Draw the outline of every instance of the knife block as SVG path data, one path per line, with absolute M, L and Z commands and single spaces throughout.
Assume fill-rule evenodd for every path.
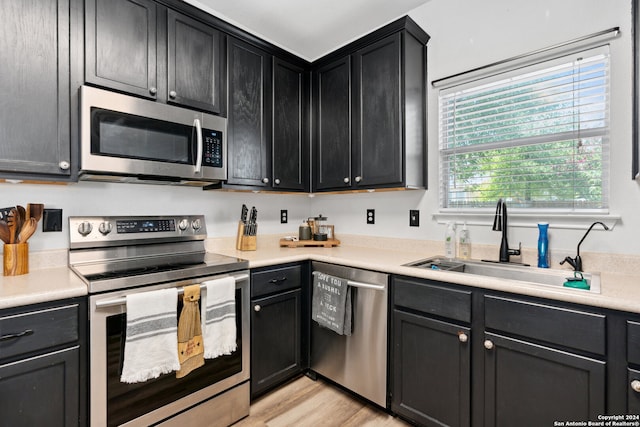
M 254 236 L 245 235 L 244 232 L 245 227 L 243 222 L 239 221 L 237 234 L 236 245 L 236 249 L 242 251 L 255 251 L 257 248 L 257 236 L 253 235 Z
M 11 244 L 5 244 L 3 250 L 3 272 L 4 276 L 13 276 L 27 274 L 29 271 L 29 267 L 28 263 L 29 259 L 29 254 L 28 243 L 24 242 L 23 243 Z

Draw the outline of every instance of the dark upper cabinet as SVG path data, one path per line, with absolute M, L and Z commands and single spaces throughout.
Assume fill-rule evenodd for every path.
M 168 10 L 167 17 L 167 28 L 168 58 L 167 70 L 169 102 L 172 102 L 219 114 L 224 111 L 222 105 L 224 98 L 222 75 L 225 69 L 223 65 L 224 53 L 223 37 L 220 32 L 209 26 L 172 10 Z
M 2 59 L 0 85 L 3 96 L 0 102 L 0 172 L 4 178 L 17 178 L 66 180 L 73 175 L 71 141 L 72 134 L 71 119 L 72 98 L 70 88 L 70 75 L 75 53 L 74 46 L 81 38 L 75 33 L 79 31 L 77 12 L 80 7 L 75 0 L 44 0 L 40 1 L 8 0 L 2 2 L 0 9 L 0 55 Z
M 410 18 L 405 17 L 327 56 L 314 63 L 313 82 L 314 106 L 313 191 L 333 191 L 343 189 L 365 189 L 405 187 L 426 187 L 426 44 L 429 38 Z
M 354 177 L 354 185 L 371 187 L 380 186 L 403 186 L 403 156 L 401 96 L 402 80 L 401 57 L 401 34 L 395 34 L 358 51 L 353 55 L 354 65 L 354 84 L 355 88 L 353 125 L 354 137 L 353 141 Z
M 271 56 L 262 50 L 235 38 L 229 37 L 227 47 L 229 104 L 228 111 L 228 184 L 258 187 L 270 187 L 270 166 L 271 66 Z
M 146 97 L 156 99 L 158 92 L 157 57 L 157 6 L 153 0 L 88 0 L 85 7 L 86 57 L 85 78 L 87 82 Z
M 271 190 L 299 191 L 309 189 L 308 166 L 308 138 L 306 134 L 308 119 L 308 84 L 304 68 L 292 64 L 270 54 L 248 43 L 229 37 L 227 47 L 229 105 L 228 112 L 228 154 L 229 161 L 227 186 Z
M 314 189 L 318 191 L 350 187 L 351 179 L 351 63 L 351 56 L 346 56 L 317 69 L 314 73 L 314 99 L 315 117 L 317 121 L 314 139 L 314 167 L 313 171 Z
M 309 139 L 307 134 L 309 109 L 308 84 L 307 72 L 302 68 L 274 56 L 273 65 L 273 75 L 272 148 L 272 166 L 273 188 L 285 190 L 309 190 Z
M 148 98 L 182 105 L 217 114 L 226 114 L 224 35 L 216 29 L 197 20 L 157 4 L 151 0 L 87 0 L 85 10 L 86 39 L 85 56 L 85 82 Z

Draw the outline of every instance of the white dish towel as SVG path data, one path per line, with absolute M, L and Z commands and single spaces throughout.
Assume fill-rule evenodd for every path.
M 201 297 L 201 317 L 204 351 L 204 358 L 209 359 L 224 355 L 230 354 L 237 349 L 236 338 L 237 333 L 236 328 L 235 278 L 231 277 L 224 277 L 224 278 L 203 282 L 202 284 L 204 288 Z
M 177 347 L 177 288 L 172 288 L 127 295 L 126 300 L 127 313 L 126 336 L 123 367 L 120 381 L 126 383 L 132 383 L 143 382 L 180 369 Z

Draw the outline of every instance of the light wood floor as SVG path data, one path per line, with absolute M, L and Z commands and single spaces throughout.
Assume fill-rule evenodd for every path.
M 342 390 L 319 379 L 315 382 L 306 376 L 302 377 L 260 398 L 252 403 L 249 416 L 233 425 L 233 427 L 292 427 L 317 427 L 321 426 L 330 427 L 405 427 L 410 425 L 386 413 L 382 410 L 355 397 Z

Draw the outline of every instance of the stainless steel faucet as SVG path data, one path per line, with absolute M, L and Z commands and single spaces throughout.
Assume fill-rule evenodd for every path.
M 598 221 L 591 224 L 591 225 L 584 235 L 580 241 L 577 246 L 577 254 L 575 258 L 572 258 L 568 256 L 560 262 L 560 266 L 567 262 L 574 268 L 574 271 L 583 271 L 582 262 L 580 255 L 580 246 L 593 227 L 598 224 L 602 225 L 605 230 L 609 230 L 609 227 L 603 223 Z
M 519 249 L 509 249 L 507 236 L 508 220 L 506 203 L 500 198 L 497 204 L 492 231 L 501 231 L 502 235 L 500 248 L 499 261 L 509 263 L 511 255 L 517 256 L 521 255 L 521 243 L 519 243 Z

